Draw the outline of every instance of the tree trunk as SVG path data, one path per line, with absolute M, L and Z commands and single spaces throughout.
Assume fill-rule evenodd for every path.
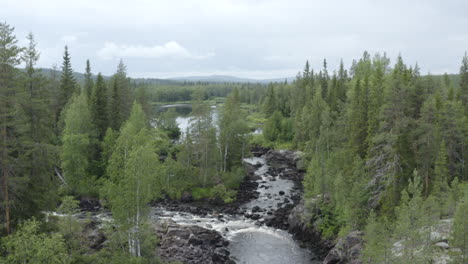
M 8 184 L 9 186 L 9 177 L 7 160 L 8 158 L 8 150 L 7 143 L 8 145 L 7 134 L 7 123 L 4 119 L 4 123 L 2 128 L 3 140 L 2 167 L 3 175 L 4 196 L 5 210 L 5 227 L 7 235 L 11 234 L 10 233 L 10 217 L 9 196 L 9 192 L 8 194 L 9 189 Z
M 228 143 L 226 143 L 224 155 L 224 160 L 223 171 L 226 172 L 227 166 L 227 161 L 228 147 Z

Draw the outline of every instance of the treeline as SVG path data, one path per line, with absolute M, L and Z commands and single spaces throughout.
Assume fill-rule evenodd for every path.
M 259 103 L 265 92 L 265 85 L 261 84 L 248 84 L 226 83 L 177 83 L 173 84 L 136 84 L 137 87 L 141 87 L 146 90 L 151 102 L 157 102 L 162 103 L 182 101 L 190 101 L 194 92 L 198 90 L 204 90 L 205 99 L 209 99 L 219 97 L 225 98 L 229 94 L 235 89 L 237 89 L 239 93 L 239 97 L 242 103 L 253 104 Z
M 420 249 L 431 252 L 430 236 L 420 230 L 428 230 L 442 219 L 455 217 L 454 236 L 451 245 L 462 248 L 459 258 L 467 255 L 468 222 L 467 218 L 468 172 L 466 165 L 468 153 L 468 56 L 463 57 L 460 73 L 456 78 L 445 75 L 441 78 L 435 78 L 430 75 L 421 76 L 418 65 L 408 67 L 400 56 L 392 68 L 388 57 L 377 54 L 372 58 L 366 51 L 361 59 L 354 62 L 348 71 L 341 62 L 339 69 L 330 75 L 325 61 L 322 69 L 316 73 L 307 64 L 293 85 L 269 88 L 263 101 L 263 110 L 268 118 L 264 128 L 264 137 L 271 141 L 289 141 L 299 149 L 304 150 L 310 163 L 304 181 L 305 194 L 308 201 L 319 201 L 322 221 L 318 228 L 326 238 L 346 234 L 352 230 L 366 230 L 367 245 L 364 258 L 367 263 L 416 263 L 428 261 L 433 255 L 416 253 Z M 393 244 L 399 241 L 403 244 L 403 254 L 394 254 Z

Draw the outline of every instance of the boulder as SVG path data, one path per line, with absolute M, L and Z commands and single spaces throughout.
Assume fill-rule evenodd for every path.
M 181 226 L 171 221 L 157 224 L 161 227 L 156 227 L 156 232 L 160 238 L 160 244 L 156 254 L 164 261 L 171 262 L 179 262 L 191 264 L 222 264 L 233 263 L 229 256 L 230 254 L 227 248 L 230 242 L 225 239 L 217 232 L 213 230 L 209 230 L 198 226 Z
M 353 231 L 349 233 L 349 234 L 342 238 L 340 238 L 335 246 L 327 255 L 322 264 L 339 264 L 344 263 L 361 264 L 363 263 L 359 260 L 363 246 L 363 231 Z

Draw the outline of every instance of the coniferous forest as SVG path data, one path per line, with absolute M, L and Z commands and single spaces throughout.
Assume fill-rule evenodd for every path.
M 93 62 L 89 60 L 83 65 L 73 64 L 73 55 L 65 45 L 60 67 L 43 70 L 36 65 L 41 56 L 34 36 L 31 32 L 24 41 L 19 40 L 12 25 L 2 21 L 0 25 L 0 205 L 1 211 L 0 263 L 267 263 L 248 257 L 247 245 L 230 232 L 242 224 L 253 232 L 268 232 L 283 236 L 304 255 L 288 257 L 282 263 L 468 263 L 468 54 L 459 54 L 459 73 L 439 75 L 423 74 L 417 64 L 406 64 L 403 54 L 396 58 L 365 52 L 346 66 L 343 60 L 337 69 L 329 69 L 325 59 L 321 68 L 313 69 L 307 61 L 293 81 L 261 83 L 176 81 L 154 82 L 130 78 L 125 63 L 121 60 L 112 76 L 105 76 L 93 68 Z M 180 126 L 180 114 L 173 105 L 190 106 L 185 128 Z M 277 252 L 289 246 L 280 245 Z M 78 79 L 76 72 L 84 72 Z

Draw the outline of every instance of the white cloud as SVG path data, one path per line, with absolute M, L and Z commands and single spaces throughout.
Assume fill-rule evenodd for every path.
M 174 41 L 170 41 L 162 45 L 147 46 L 139 45 L 119 45 L 113 42 L 105 42 L 104 47 L 97 51 L 99 56 L 106 59 L 117 58 L 172 58 L 195 59 L 203 59 L 212 57 L 216 54 L 212 53 L 202 54 L 195 54 L 189 51 L 178 43 Z
M 77 41 L 78 37 L 77 35 L 65 35 L 61 37 L 61 41 L 68 43 Z

